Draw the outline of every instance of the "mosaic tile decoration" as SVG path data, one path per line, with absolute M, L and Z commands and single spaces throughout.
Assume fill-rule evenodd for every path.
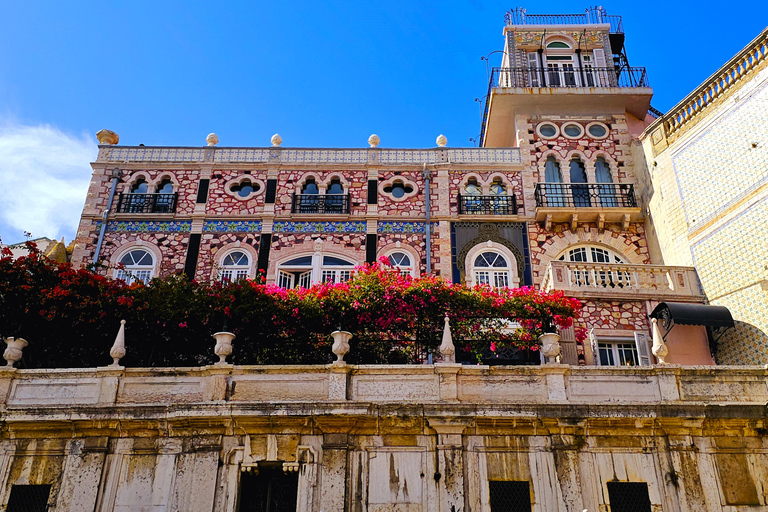
M 191 221 L 169 221 L 165 222 L 147 221 L 108 221 L 107 226 L 107 231 L 116 232 L 189 232 L 191 229 Z M 92 221 L 96 230 L 101 229 L 101 221 Z
M 768 246 L 765 227 L 768 223 L 768 198 L 765 198 L 708 236 L 692 246 L 694 261 L 704 290 L 712 304 L 728 307 L 736 323 L 736 329 L 729 331 L 720 341 L 719 364 L 768 364 L 768 294 L 760 288 L 759 280 L 768 278 L 766 267 L 768 263 Z
M 262 221 L 205 221 L 203 229 L 204 232 L 225 232 L 248 233 L 261 232 L 262 226 Z
M 290 221 L 284 222 L 274 222 L 273 227 L 273 232 L 278 233 L 366 233 L 367 222 L 294 222 Z
M 768 182 L 768 152 L 764 146 L 751 147 L 751 142 L 758 142 L 763 134 L 768 133 L 768 87 L 764 87 L 738 104 L 673 155 L 672 162 L 683 200 L 684 211 L 690 231 L 716 217 L 725 209 L 761 185 Z
M 405 233 L 409 234 L 414 233 L 425 233 L 425 222 L 405 222 L 383 221 L 379 221 L 377 224 L 377 233 Z M 439 223 L 433 222 L 431 224 L 433 233 Z

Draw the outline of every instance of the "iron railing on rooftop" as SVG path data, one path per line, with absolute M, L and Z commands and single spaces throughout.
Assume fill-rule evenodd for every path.
M 178 193 L 166 194 L 153 193 L 149 194 L 121 193 L 118 200 L 116 213 L 174 213 L 176 209 L 178 197 Z
M 608 183 L 592 184 L 537 183 L 535 190 L 536 207 L 598 207 L 609 208 L 628 207 L 635 208 L 637 204 L 632 184 L 614 184 Z
M 509 25 L 574 25 L 597 24 L 610 24 L 610 33 L 623 33 L 623 25 L 621 16 L 617 15 L 608 15 L 605 9 L 601 7 L 593 7 L 587 8 L 583 14 L 528 14 L 526 9 L 519 7 L 505 13 L 505 22 Z
M 532 66 L 501 68 L 494 68 L 491 77 L 491 87 L 514 88 L 543 87 L 559 88 L 570 87 L 588 87 L 593 88 L 616 87 L 649 87 L 645 67 L 627 67 L 623 68 L 607 67 L 594 67 L 590 65 L 579 67 L 570 66 L 546 67 Z

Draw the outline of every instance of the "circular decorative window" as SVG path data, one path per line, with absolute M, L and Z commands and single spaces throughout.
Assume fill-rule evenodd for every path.
M 558 136 L 559 131 L 556 125 L 551 123 L 542 123 L 537 126 L 536 131 L 541 137 L 549 139 Z
M 601 123 L 590 123 L 587 127 L 587 131 L 590 136 L 597 139 L 601 139 L 607 137 L 609 131 L 607 126 Z
M 231 187 L 231 191 L 241 198 L 245 198 L 258 191 L 259 188 L 258 185 L 246 180 L 242 182 Z
M 229 181 L 225 185 L 224 189 L 227 194 L 238 200 L 243 201 L 248 200 L 264 192 L 264 182 L 248 175 L 245 176 L 240 176 Z
M 413 193 L 413 187 L 406 185 L 400 181 L 396 181 L 391 185 L 383 189 L 385 193 L 391 194 L 394 198 L 399 199 L 403 198 L 407 194 Z
M 567 123 L 562 126 L 562 131 L 565 136 L 569 138 L 574 139 L 582 137 L 584 133 L 584 130 L 582 126 L 576 123 Z

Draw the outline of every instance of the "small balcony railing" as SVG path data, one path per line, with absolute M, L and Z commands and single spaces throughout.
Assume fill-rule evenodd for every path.
M 587 64 L 582 66 L 568 66 L 562 65 L 555 67 L 523 66 L 524 67 L 494 68 L 492 73 L 490 87 L 515 88 L 531 88 L 535 87 L 568 88 L 586 87 L 591 88 L 606 88 L 611 87 L 626 88 L 649 87 L 646 70 L 644 67 L 627 67 L 618 69 L 614 67 L 595 67 Z
M 575 25 L 598 24 L 610 24 L 610 33 L 623 33 L 622 17 L 618 15 L 608 15 L 605 9 L 601 7 L 590 7 L 582 14 L 528 14 L 526 9 L 518 7 L 505 13 L 505 20 L 508 25 Z
M 149 194 L 121 193 L 119 197 L 116 213 L 172 213 L 176 212 L 178 193 L 166 194 L 159 194 L 155 193 Z
M 606 208 L 636 208 L 637 204 L 632 184 L 573 184 L 551 183 L 537 183 L 535 191 L 536 208 L 556 208 L 560 207 L 581 208 L 595 207 Z
M 334 194 L 319 195 L 311 194 L 293 194 L 292 213 L 303 214 L 349 214 L 350 210 L 350 195 Z
M 516 195 L 464 195 L 458 194 L 458 214 L 493 215 L 517 215 Z

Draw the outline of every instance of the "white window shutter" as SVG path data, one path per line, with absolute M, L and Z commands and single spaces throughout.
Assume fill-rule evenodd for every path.
M 639 358 L 640 365 L 644 366 L 648 366 L 652 364 L 652 358 L 650 348 L 648 342 L 647 336 L 645 333 L 635 332 L 634 337 L 637 351 Z
M 598 341 L 594 331 L 594 329 L 590 329 L 589 334 L 590 345 L 592 349 L 592 354 L 595 365 L 600 366 L 601 364 L 598 343 Z
M 594 49 L 593 51 L 594 61 L 594 65 L 599 68 L 606 68 L 607 66 L 605 58 L 605 54 L 603 49 Z
M 594 49 L 593 54 L 594 60 L 593 64 L 596 69 L 596 74 L 597 82 L 595 85 L 599 87 L 603 87 L 611 85 L 609 80 L 609 75 L 606 70 L 608 66 L 606 62 L 605 53 L 603 49 Z

